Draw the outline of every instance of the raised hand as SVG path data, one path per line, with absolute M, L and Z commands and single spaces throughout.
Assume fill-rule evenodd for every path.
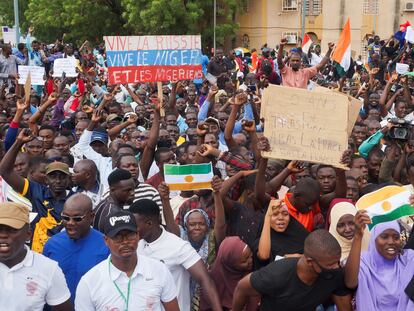
M 158 190 L 158 191 L 160 195 L 161 199 L 165 200 L 169 200 L 170 191 L 168 185 L 164 182 L 163 182 L 159 185 Z
M 103 111 L 101 110 L 95 109 L 93 112 L 91 119 L 91 122 L 95 123 L 99 123 L 102 118 L 103 114 Z
M 137 120 L 138 120 L 138 116 L 135 114 L 130 114 L 127 120 L 128 123 L 131 124 L 136 124 Z
M 199 137 L 203 137 L 207 134 L 209 129 L 208 125 L 207 125 L 204 123 L 199 123 L 197 127 L 197 134 Z
M 217 176 L 214 176 L 211 183 L 212 183 L 212 189 L 214 193 L 216 193 L 220 192 L 220 191 L 222 187 L 222 183 L 223 183 L 222 179 Z
M 290 162 L 289 163 L 287 167 L 291 172 L 292 173 L 294 174 L 302 172 L 306 168 L 305 163 L 298 161 L 295 160 Z
M 243 130 L 244 130 L 249 133 L 257 131 L 256 130 L 256 128 L 254 120 L 242 120 L 242 126 Z
M 34 139 L 34 137 L 30 129 L 29 129 L 26 128 L 21 130 L 16 139 L 18 141 L 23 144 L 28 142 Z
M 234 105 L 239 106 L 240 106 L 246 103 L 248 100 L 247 93 L 246 95 L 243 91 L 243 93 L 240 93 L 235 96 Z
M 371 223 L 371 219 L 370 218 L 365 210 L 359 210 L 356 214 L 354 218 L 355 228 L 355 235 L 359 235 L 361 237 L 363 236 L 366 225 Z
M 258 140 L 257 147 L 259 151 L 262 151 L 267 152 L 271 151 L 271 149 L 269 141 L 267 137 L 263 136 L 261 137 L 259 137 Z

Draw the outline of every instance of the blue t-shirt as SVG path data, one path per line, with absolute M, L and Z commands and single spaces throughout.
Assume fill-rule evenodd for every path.
M 60 232 L 49 239 L 45 245 L 43 250 L 43 254 L 50 259 L 57 261 L 65 276 L 67 284 L 71 294 L 71 299 L 74 303 L 76 290 L 78 284 L 83 275 L 87 273 L 92 268 L 102 261 L 108 258 L 110 252 L 104 241 L 103 234 L 91 228 L 90 233 L 85 237 L 75 241 L 69 238 L 69 237 L 65 231 Z

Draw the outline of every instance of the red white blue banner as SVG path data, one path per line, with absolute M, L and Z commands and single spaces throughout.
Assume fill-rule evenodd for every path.
M 171 36 L 108 36 L 104 37 L 106 50 L 109 79 L 110 84 L 124 83 L 151 82 L 177 80 L 185 80 L 198 78 L 202 78 L 201 53 L 201 36 L 197 35 L 173 35 Z

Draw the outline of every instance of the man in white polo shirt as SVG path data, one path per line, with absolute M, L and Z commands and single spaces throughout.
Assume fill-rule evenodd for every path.
M 129 211 L 134 214 L 138 227 L 139 234 L 141 239 L 138 245 L 138 252 L 139 256 L 144 255 L 162 262 L 168 267 L 173 277 L 178 290 L 178 302 L 180 310 L 187 311 L 191 310 L 190 285 L 190 276 L 201 286 L 212 311 L 222 310 L 218 294 L 214 283 L 208 273 L 205 265 L 201 258 L 189 242 L 185 241 L 171 233 L 167 232 L 161 225 L 160 220 L 160 211 L 155 201 L 144 199 L 135 202 L 131 205 Z
M 88 311 L 93 310 L 100 311 L 117 310 L 144 311 L 148 310 L 161 311 L 163 306 L 166 311 L 179 311 L 177 300 L 177 291 L 171 274 L 166 266 L 160 262 L 143 256 L 137 256 L 138 238 L 136 222 L 132 214 L 127 211 L 121 210 L 109 215 L 104 221 L 104 226 L 105 241 L 111 253 L 110 257 L 93 268 L 82 277 L 77 288 L 75 302 L 75 311 Z
M 0 203 L 0 310 L 17 311 L 25 310 L 36 311 L 42 311 L 45 304 L 50 305 L 53 311 L 68 311 L 73 310 L 70 300 L 70 293 L 65 280 L 64 274 L 56 262 L 40 254 L 33 252 L 25 245 L 25 241 L 30 239 L 31 234 L 29 224 L 29 212 L 26 206 L 16 203 Z

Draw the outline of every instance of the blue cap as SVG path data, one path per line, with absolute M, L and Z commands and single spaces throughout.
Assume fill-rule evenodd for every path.
M 98 131 L 93 131 L 91 138 L 90 144 L 91 143 L 97 141 L 101 142 L 106 145 L 108 144 L 108 134 L 106 132 Z

